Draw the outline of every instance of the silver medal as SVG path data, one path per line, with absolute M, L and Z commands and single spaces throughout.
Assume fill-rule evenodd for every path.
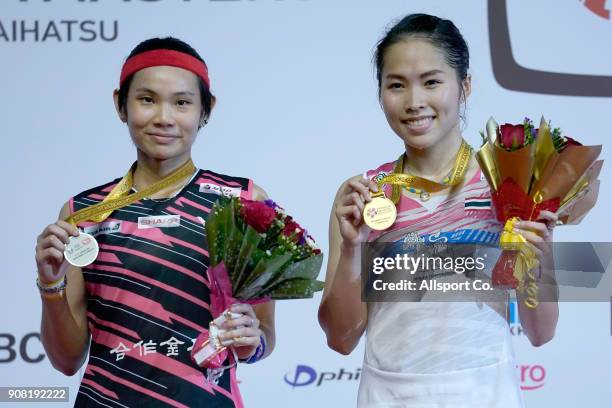
M 71 236 L 69 243 L 65 246 L 64 255 L 65 259 L 71 264 L 78 267 L 84 267 L 89 265 L 94 262 L 98 255 L 99 249 L 98 243 L 92 235 L 82 232 L 77 237 Z

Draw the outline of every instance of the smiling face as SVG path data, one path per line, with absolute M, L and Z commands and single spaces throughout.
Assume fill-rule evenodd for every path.
M 456 71 L 446 62 L 443 52 L 426 39 L 409 37 L 390 46 L 385 52 L 382 72 L 380 93 L 382 105 L 389 125 L 408 147 L 419 149 L 426 149 L 437 144 L 450 144 L 455 137 L 460 137 L 459 114 L 462 87 L 466 98 L 470 93 L 470 79 L 468 75 L 460 84 Z
M 190 156 L 191 148 L 195 140 L 200 122 L 202 118 L 202 104 L 197 76 L 191 72 L 181 68 L 166 66 L 156 66 L 143 69 L 135 73 L 129 88 L 124 112 L 119 112 L 120 116 L 127 123 L 131 137 L 139 152 L 149 158 L 156 160 L 176 159 L 180 161 L 186 160 Z M 114 100 L 117 106 L 117 94 Z

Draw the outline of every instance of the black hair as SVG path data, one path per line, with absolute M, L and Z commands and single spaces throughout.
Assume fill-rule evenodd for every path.
M 183 41 L 179 39 L 171 37 L 153 38 L 143 41 L 135 47 L 129 55 L 127 59 L 144 52 L 161 49 L 177 51 L 187 54 L 196 58 L 205 64 L 205 62 L 195 49 Z M 208 119 L 212 109 L 212 102 L 214 97 L 210 91 L 209 86 L 198 76 L 198 81 L 203 111 L 202 113 L 205 120 Z M 126 105 L 128 92 L 134 75 L 131 75 L 124 80 L 118 91 L 118 101 L 119 109 L 126 113 Z
M 393 45 L 411 37 L 423 38 L 428 40 L 442 51 L 446 61 L 455 71 L 460 83 L 466 78 L 469 66 L 469 52 L 467 44 L 460 32 L 452 21 L 426 14 L 410 14 L 401 20 L 386 32 L 385 36 L 378 42 L 374 56 L 379 93 L 381 86 L 385 52 Z M 460 85 L 461 93 L 463 89 Z

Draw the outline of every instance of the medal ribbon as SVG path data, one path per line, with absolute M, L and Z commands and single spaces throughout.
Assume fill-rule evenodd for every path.
M 64 220 L 74 225 L 86 221 L 103 222 L 115 210 L 126 206 L 146 197 L 154 194 L 175 183 L 193 174 L 196 168 L 191 159 L 173 172 L 161 180 L 146 188 L 132 194 L 128 194 L 131 190 L 133 186 L 133 174 L 136 167 L 136 161 L 131 167 L 126 174 L 105 198 L 102 202 L 77 211 Z
M 384 177 L 377 181 L 379 188 L 386 184 L 392 184 L 392 195 L 391 200 L 396 204 L 398 203 L 401 195 L 401 186 L 412 187 L 418 185 L 422 186 L 428 192 L 432 192 L 439 191 L 449 186 L 454 186 L 461 182 L 467 170 L 473 150 L 471 146 L 464 140 L 463 140 L 455 161 L 454 167 L 446 178 L 442 182 L 438 182 L 410 174 L 403 173 L 403 170 L 406 156 L 405 153 L 399 157 L 392 173 Z

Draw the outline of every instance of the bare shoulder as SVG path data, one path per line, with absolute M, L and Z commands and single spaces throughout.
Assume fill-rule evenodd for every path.
M 62 207 L 58 216 L 58 220 L 64 220 L 70 216 L 71 214 L 70 202 L 66 202 Z

